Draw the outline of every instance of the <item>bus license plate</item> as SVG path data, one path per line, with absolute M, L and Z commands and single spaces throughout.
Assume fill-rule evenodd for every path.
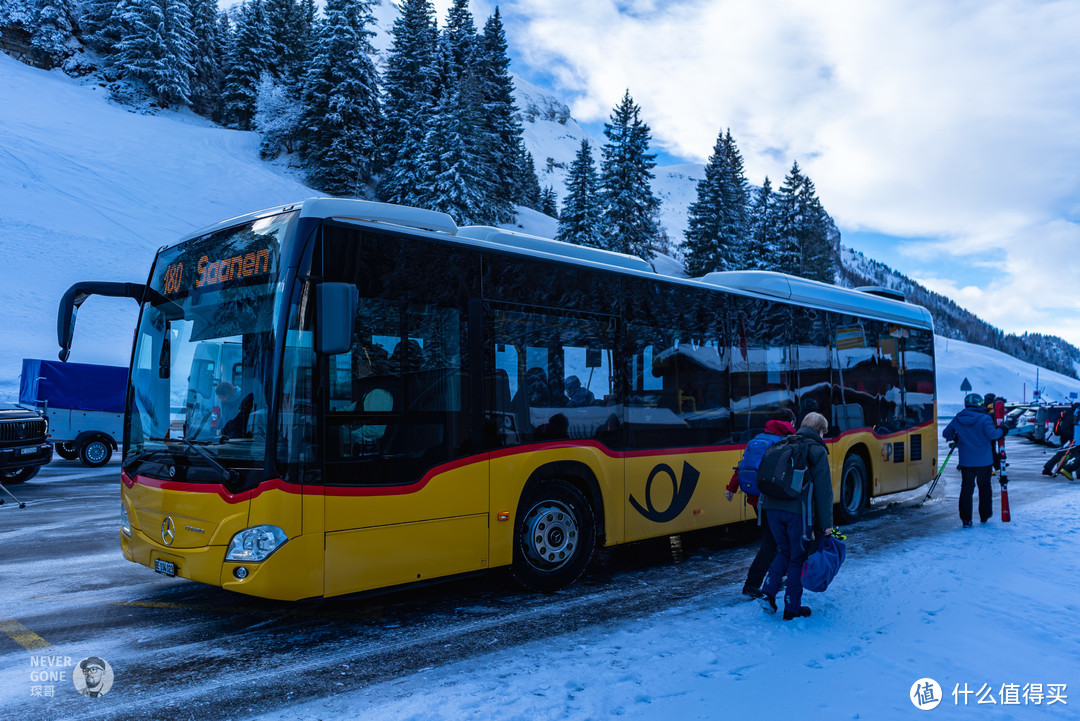
M 159 559 L 155 560 L 154 570 L 159 573 L 169 576 L 176 576 L 176 567 L 175 563 Z
M 38 447 L 23 447 L 18 450 L 18 455 L 32 455 L 38 451 Z

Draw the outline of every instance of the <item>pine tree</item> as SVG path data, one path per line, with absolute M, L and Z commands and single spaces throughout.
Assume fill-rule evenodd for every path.
M 226 38 L 222 34 L 221 17 L 225 17 L 223 13 L 219 13 L 216 0 L 189 0 L 192 14 L 191 25 L 194 37 L 194 45 L 192 57 L 193 72 L 191 78 L 191 104 L 194 112 L 219 120 L 221 116 L 221 91 L 224 78 L 223 68 L 226 45 Z
M 113 17 L 119 21 L 121 39 L 115 45 L 111 61 L 122 76 L 145 82 L 160 107 L 190 103 L 190 78 L 193 71 L 191 59 L 194 46 L 190 10 L 185 0 L 124 0 Z
M 745 269 L 776 270 L 774 264 L 777 251 L 777 202 L 773 194 L 770 179 L 766 176 L 762 186 L 755 196 L 755 201 L 751 209 L 750 230 L 748 238 Z
M 587 140 L 583 140 L 576 156 L 568 171 L 566 182 L 567 193 L 564 198 L 562 212 L 559 217 L 559 223 L 556 238 L 563 241 L 593 247 L 603 247 L 600 232 L 601 217 L 599 177 L 595 168 L 590 146 Z
M 419 189 L 418 205 L 450 214 L 460 225 L 486 224 L 489 217 L 482 189 L 484 185 L 476 175 L 477 165 L 467 145 L 467 138 L 462 130 L 467 127 L 465 120 L 472 112 L 458 92 L 443 96 L 430 121 L 421 154 L 421 183 Z
M 780 190 L 777 264 L 782 272 L 831 283 L 835 281 L 835 259 L 828 238 L 827 216 L 817 197 L 813 182 L 803 174 L 795 161 Z
M 241 130 L 249 130 L 255 111 L 256 101 L 263 74 L 269 69 L 272 51 L 267 20 L 261 0 L 249 0 L 240 6 L 234 20 L 234 29 L 228 51 L 227 70 L 223 88 L 224 117 L 229 124 Z
M 265 11 L 269 28 L 274 28 L 269 37 L 271 49 L 268 69 L 274 79 L 287 87 L 298 90 L 313 48 L 313 4 L 309 7 L 298 0 L 265 0 Z
M 55 61 L 68 57 L 71 51 L 67 48 L 67 42 L 72 35 L 77 24 L 75 20 L 76 12 L 73 0 L 40 0 L 31 41 L 32 45 L 45 53 Z
M 116 43 L 120 40 L 120 26 L 117 12 L 123 4 L 123 0 L 92 0 L 84 5 L 85 10 L 80 20 L 80 27 L 84 41 L 93 49 L 107 56 L 112 53 Z
M 404 0 L 391 32 L 392 43 L 386 62 L 382 93 L 384 117 L 380 135 L 382 174 L 378 197 L 388 202 L 410 205 L 418 204 L 416 190 L 420 182 L 420 154 L 430 118 L 433 113 L 435 92 L 439 82 L 437 56 L 438 37 L 434 10 L 429 0 Z
M 779 191 L 776 248 L 772 256 L 775 270 L 794 275 L 800 275 L 802 260 L 802 248 L 800 235 L 801 221 L 799 216 L 798 193 L 803 181 L 803 176 L 796 160 Z
M 520 201 L 522 183 L 521 150 L 523 146 L 523 134 L 513 96 L 513 83 L 510 76 L 506 39 L 498 8 L 487 21 L 477 47 L 477 67 L 480 78 L 483 109 L 481 116 L 483 134 L 480 151 L 491 180 L 490 203 L 494 221 L 498 223 L 507 223 L 514 220 L 514 204 Z
M 545 186 L 542 191 L 541 196 L 541 205 L 540 212 L 553 218 L 559 219 L 558 204 L 558 200 L 556 192 L 554 188 L 550 186 Z
M 372 0 L 328 0 L 315 51 L 303 86 L 300 154 L 308 170 L 309 182 L 330 193 L 357 197 L 367 195 L 365 185 L 371 181 L 374 173 L 376 148 L 376 130 L 379 120 L 378 85 L 370 41 L 371 8 Z
M 535 162 L 532 155 L 523 144 L 519 148 L 518 175 L 520 184 L 517 190 L 517 196 L 516 203 L 531 209 L 540 210 L 542 201 L 542 191 L 535 169 Z
M 650 134 L 648 126 L 640 120 L 640 109 L 633 101 L 627 90 L 620 104 L 614 109 L 609 122 L 605 124 L 604 132 L 609 141 L 602 148 L 601 182 L 603 209 L 603 244 L 608 249 L 641 256 L 647 259 L 652 257 L 651 247 L 659 233 L 656 219 L 660 201 L 652 194 L 650 181 L 654 177 L 651 170 L 655 165 L 655 156 L 648 153 Z
M 705 169 L 705 176 L 697 185 L 697 200 L 688 208 L 688 228 L 685 234 L 685 269 L 690 276 L 701 276 L 708 272 L 733 270 L 747 267 L 747 239 L 749 227 L 748 206 L 748 188 L 743 169 L 743 161 L 729 129 L 726 134 L 720 133 Z

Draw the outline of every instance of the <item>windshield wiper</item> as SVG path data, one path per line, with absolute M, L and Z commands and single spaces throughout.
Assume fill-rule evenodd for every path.
M 230 483 L 235 480 L 237 475 L 235 471 L 226 467 L 211 455 L 200 447 L 193 441 L 186 438 L 179 439 L 191 448 L 221 472 L 224 476 L 227 483 Z

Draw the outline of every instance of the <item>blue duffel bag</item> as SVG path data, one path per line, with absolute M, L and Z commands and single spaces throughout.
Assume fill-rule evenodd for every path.
M 824 537 L 817 550 L 808 557 L 803 566 L 801 574 L 802 585 L 804 589 L 814 592 L 823 592 L 836 575 L 846 556 L 846 548 L 844 542 L 831 535 Z

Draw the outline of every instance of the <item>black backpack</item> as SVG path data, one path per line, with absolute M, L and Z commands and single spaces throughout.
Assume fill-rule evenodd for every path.
M 781 439 L 768 448 L 762 457 L 757 473 L 757 483 L 761 493 L 767 497 L 779 500 L 792 500 L 800 498 L 804 490 L 804 477 L 808 467 L 808 441 L 796 434 Z

